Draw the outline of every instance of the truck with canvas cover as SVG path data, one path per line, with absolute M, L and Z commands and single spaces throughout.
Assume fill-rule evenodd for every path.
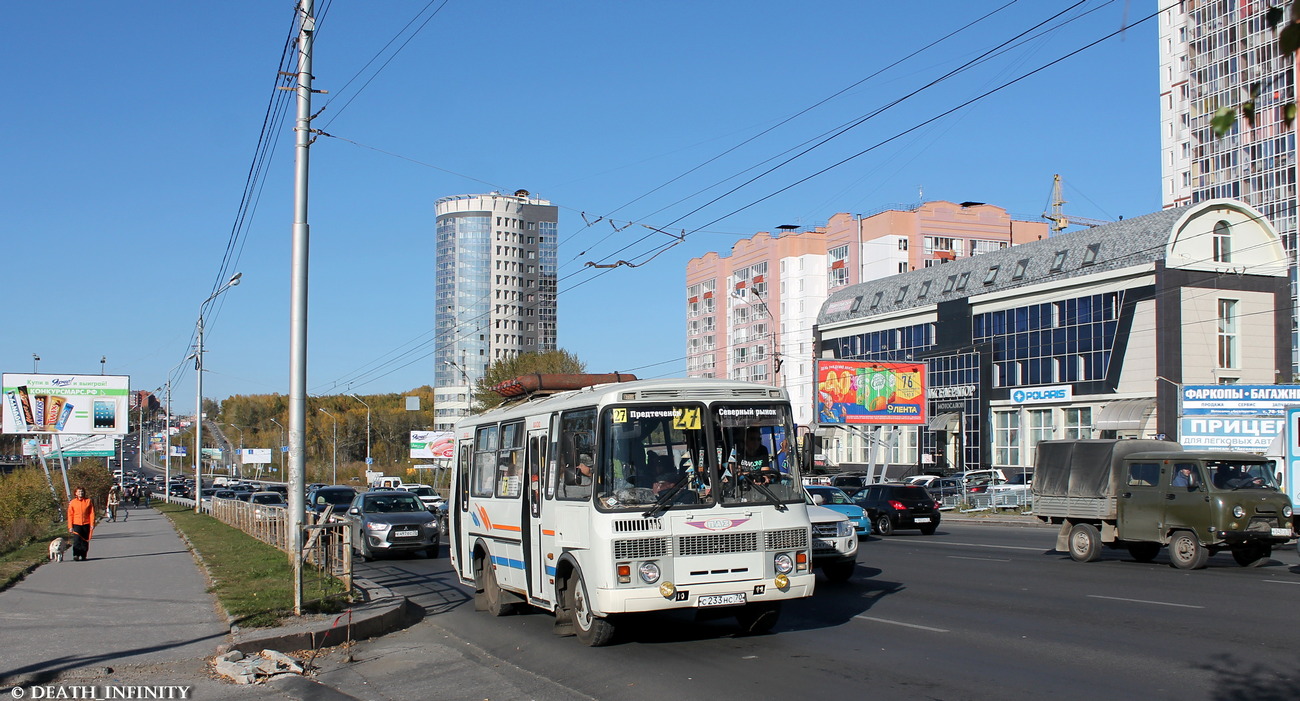
M 1097 439 L 1043 441 L 1038 444 L 1035 477 L 1032 486 L 1036 515 L 1045 522 L 1060 526 L 1056 547 L 1081 563 L 1098 559 L 1102 546 L 1127 549 L 1137 561 L 1149 562 L 1167 545 L 1172 566 L 1184 569 L 1204 568 L 1210 556 L 1228 550 L 1241 566 L 1257 566 L 1269 560 L 1274 546 L 1286 543 L 1292 536 L 1293 516 L 1290 500 L 1277 489 L 1271 462 L 1262 456 L 1248 453 L 1188 451 L 1170 441 Z

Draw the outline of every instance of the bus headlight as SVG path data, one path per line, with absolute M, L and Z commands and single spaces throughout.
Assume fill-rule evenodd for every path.
M 777 573 L 787 575 L 793 571 L 794 567 L 794 562 L 790 555 L 786 553 L 779 553 L 774 558 L 774 566 Z
M 1245 510 L 1241 505 L 1237 505 L 1233 507 L 1232 513 L 1234 517 L 1239 519 L 1245 517 Z
M 640 564 L 639 569 L 639 574 L 642 581 L 647 584 L 653 584 L 659 580 L 661 573 L 659 566 L 654 562 L 645 562 Z

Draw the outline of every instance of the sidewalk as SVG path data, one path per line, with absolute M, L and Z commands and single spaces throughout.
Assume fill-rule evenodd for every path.
M 168 519 L 152 508 L 131 509 L 128 521 L 102 522 L 95 529 L 87 561 L 73 561 L 70 550 L 64 562 L 43 564 L 16 585 L 0 593 L 0 650 L 4 651 L 0 669 L 0 685 L 39 683 L 79 669 L 92 668 L 99 673 L 107 667 L 168 662 L 211 656 L 217 646 L 228 641 L 229 627 L 207 590 L 205 577 Z

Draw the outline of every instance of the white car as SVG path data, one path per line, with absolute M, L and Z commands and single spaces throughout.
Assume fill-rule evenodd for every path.
M 442 496 L 429 485 L 416 483 L 402 483 L 396 489 L 413 493 L 419 498 L 426 508 L 432 512 L 439 507 L 444 500 Z
M 941 478 L 936 475 L 917 475 L 911 477 L 906 480 L 906 484 L 913 486 L 920 486 L 928 488 L 938 485 L 936 484 Z

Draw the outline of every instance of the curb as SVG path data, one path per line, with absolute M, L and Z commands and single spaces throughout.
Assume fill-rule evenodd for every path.
M 382 636 L 418 622 L 423 618 L 423 610 L 409 601 L 406 596 L 386 596 L 344 611 L 331 620 L 322 620 L 307 624 L 283 626 L 271 629 L 232 630 L 229 648 L 249 654 L 265 649 L 285 651 L 314 649 L 341 644 L 348 640 L 359 640 Z

